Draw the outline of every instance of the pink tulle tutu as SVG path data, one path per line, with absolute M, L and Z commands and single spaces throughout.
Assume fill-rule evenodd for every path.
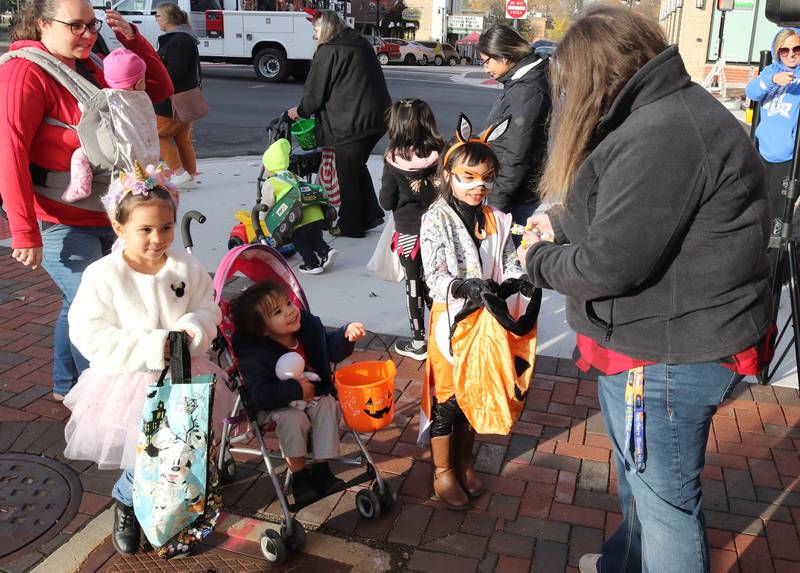
M 64 453 L 68 459 L 93 461 L 102 469 L 134 469 L 137 440 L 147 386 L 157 381 L 160 373 L 155 371 L 109 375 L 90 368 L 81 375 L 77 384 L 68 392 L 63 403 L 73 412 L 65 428 L 66 447 Z M 216 436 L 220 437 L 223 418 L 229 415 L 236 396 L 226 387 L 224 371 L 204 357 L 193 357 L 191 367 L 192 375 L 215 374 L 216 378 L 213 413 L 212 417 Z

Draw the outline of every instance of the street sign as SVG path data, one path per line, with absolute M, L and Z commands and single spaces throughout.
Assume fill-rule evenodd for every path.
M 484 27 L 484 16 L 477 16 L 458 14 L 456 15 L 448 15 L 447 18 L 448 33 L 460 33 L 467 34 L 471 31 L 482 31 Z
M 526 0 L 507 0 L 506 7 L 506 14 L 508 18 L 514 19 L 518 19 L 525 18 L 527 14 L 527 4 Z

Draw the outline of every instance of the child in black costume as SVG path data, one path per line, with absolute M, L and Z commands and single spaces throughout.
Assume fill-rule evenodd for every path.
M 396 101 L 389 110 L 388 146 L 384 158 L 384 167 L 379 202 L 383 209 L 393 211 L 396 231 L 391 244 L 400 261 L 405 279 L 408 312 L 412 335 L 410 340 L 398 340 L 395 344 L 395 351 L 399 354 L 417 360 L 425 360 L 427 353 L 425 338 L 425 306 L 430 303 L 423 275 L 422 262 L 419 250 L 419 232 L 422 215 L 436 198 L 438 181 L 436 176 L 440 152 L 444 146 L 444 140 L 438 131 L 432 111 L 427 102 L 413 98 Z

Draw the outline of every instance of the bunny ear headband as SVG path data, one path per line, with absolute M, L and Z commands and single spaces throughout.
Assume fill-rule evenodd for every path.
M 444 157 L 443 165 L 447 164 L 448 159 L 452 152 L 467 143 L 480 143 L 487 146 L 505 133 L 510 123 L 510 118 L 505 119 L 496 124 L 489 127 L 477 137 L 473 137 L 473 129 L 471 123 L 462 112 L 459 117 L 456 133 L 456 142 L 449 148 Z
M 148 196 L 154 188 L 159 187 L 168 191 L 177 205 L 177 198 L 171 180 L 172 172 L 161 163 L 157 166 L 149 165 L 145 167 L 139 162 L 135 160 L 133 172 L 120 171 L 118 176 L 111 183 L 108 193 L 101 198 L 102 203 L 111 214 L 115 213 L 118 206 L 127 193 L 137 195 Z

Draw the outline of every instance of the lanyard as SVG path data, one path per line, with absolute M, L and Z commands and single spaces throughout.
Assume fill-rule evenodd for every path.
M 634 465 L 633 472 L 639 473 L 645 470 L 645 434 L 644 425 L 645 421 L 644 398 L 644 367 L 629 369 L 625 393 L 625 448 L 631 448 L 631 439 L 633 439 L 633 457 Z

